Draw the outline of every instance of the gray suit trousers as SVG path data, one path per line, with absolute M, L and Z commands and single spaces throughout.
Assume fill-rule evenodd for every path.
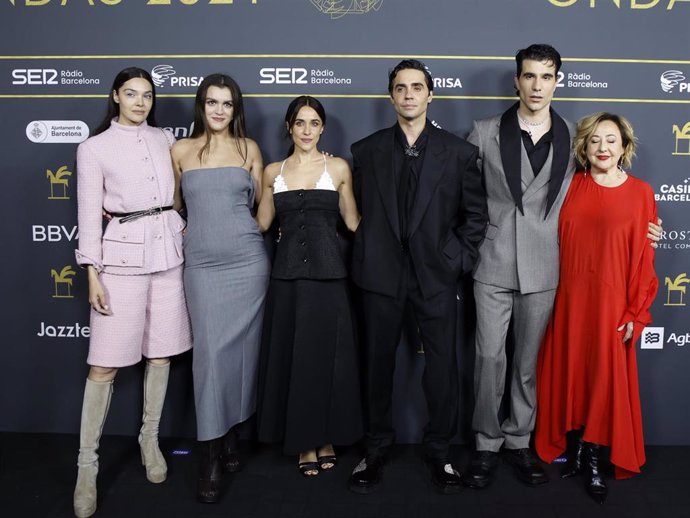
M 473 417 L 473 429 L 476 434 L 476 450 L 498 451 L 502 445 L 510 449 L 527 448 L 535 422 L 536 402 L 536 362 L 543 334 L 551 314 L 555 294 L 555 290 L 525 294 L 518 291 L 498 287 L 474 281 L 474 290 L 477 315 L 475 377 L 475 407 Z M 503 422 L 499 422 L 499 410 L 504 392 L 507 364 L 505 347 L 508 329 L 512 319 L 515 348 L 512 367 L 512 378 L 509 396 L 509 415 Z

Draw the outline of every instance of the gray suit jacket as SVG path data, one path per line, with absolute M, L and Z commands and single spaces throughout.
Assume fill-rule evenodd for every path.
M 490 285 L 518 291 L 524 294 L 551 290 L 557 288 L 559 272 L 558 231 L 558 216 L 575 169 L 575 164 L 570 150 L 571 138 L 574 134 L 574 125 L 566 122 L 551 109 L 554 137 L 547 161 L 539 174 L 535 177 L 522 142 L 517 121 L 517 104 L 503 114 L 487 119 L 476 121 L 468 140 L 479 148 L 478 164 L 486 185 L 488 199 L 489 221 L 486 236 L 479 249 L 479 260 L 473 274 L 475 280 Z

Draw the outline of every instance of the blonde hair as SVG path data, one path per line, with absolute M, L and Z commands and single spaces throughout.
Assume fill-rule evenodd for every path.
M 625 168 L 630 168 L 637 146 L 637 140 L 634 134 L 632 126 L 628 120 L 624 117 L 606 112 L 598 112 L 582 118 L 578 123 L 576 134 L 573 140 L 573 149 L 576 160 L 587 169 L 589 165 L 586 153 L 587 144 L 595 131 L 599 123 L 606 121 L 611 121 L 618 127 L 622 138 L 623 152 L 619 161 L 619 165 Z

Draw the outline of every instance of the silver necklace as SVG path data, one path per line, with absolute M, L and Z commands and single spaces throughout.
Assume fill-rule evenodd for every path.
M 549 120 L 548 116 L 540 122 L 531 122 L 526 120 L 521 117 L 519 113 L 517 113 L 518 120 L 522 125 L 526 126 L 525 130 L 531 138 L 532 134 L 532 128 L 536 129 L 544 125 Z

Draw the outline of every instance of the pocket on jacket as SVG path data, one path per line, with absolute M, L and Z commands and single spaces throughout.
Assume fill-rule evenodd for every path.
M 108 225 L 103 238 L 103 266 L 132 267 L 142 267 L 144 263 L 144 226 L 139 224 L 130 225 L 127 223 L 121 224 L 115 220 Z
M 463 245 L 453 232 L 451 232 L 442 249 L 443 254 L 446 258 L 446 262 L 451 269 L 449 270 L 457 274 L 463 270 Z
M 169 223 L 173 240 L 174 247 L 178 257 L 183 257 L 184 241 L 184 230 L 186 227 L 185 221 L 179 216 Z

